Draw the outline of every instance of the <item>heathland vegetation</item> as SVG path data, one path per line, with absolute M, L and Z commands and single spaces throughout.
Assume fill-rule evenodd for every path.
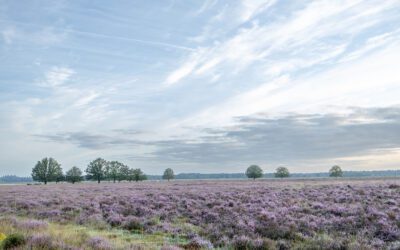
M 323 176 L 332 178 L 295 179 L 287 180 L 297 174 L 290 173 L 287 167 L 280 166 L 272 173 L 265 174 L 259 165 L 250 165 L 240 178 L 247 177 L 249 181 L 238 180 L 170 182 L 178 177 L 171 168 L 166 168 L 160 177 L 163 181 L 142 182 L 149 177 L 139 168 L 132 168 L 118 161 L 109 161 L 99 158 L 89 162 L 85 170 L 73 166 L 64 173 L 60 163 L 53 158 L 44 158 L 36 163 L 32 170 L 32 180 L 46 184 L 39 186 L 12 185 L 0 187 L 0 249 L 209 249 L 213 248 L 228 249 L 398 249 L 400 245 L 400 187 L 398 179 L 348 179 L 340 166 L 334 165 Z M 275 177 L 275 182 L 270 179 L 257 180 L 266 177 Z M 60 184 L 46 185 L 51 182 Z
M 277 178 L 276 180 L 222 181 L 203 181 L 115 183 L 109 182 L 98 184 L 91 183 L 73 184 L 68 183 L 36 186 L 14 185 L 0 187 L 0 230 L 3 238 L 3 246 L 15 246 L 21 249 L 208 249 L 212 248 L 233 249 L 398 249 L 400 245 L 400 184 L 397 178 L 383 180 L 365 179 L 352 180 L 340 178 L 301 180 L 290 180 Z

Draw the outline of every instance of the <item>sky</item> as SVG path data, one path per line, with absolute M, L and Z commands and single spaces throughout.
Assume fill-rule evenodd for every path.
M 176 173 L 187 172 L 211 173 L 242 172 L 251 164 L 257 164 L 266 172 L 272 172 L 279 166 L 287 166 L 291 172 L 324 172 L 337 163 L 345 170 L 400 169 L 400 0 L 350 1 L 221 0 L 87 1 L 40 0 L 24 1 L 0 0 L 0 175 L 11 174 L 28 176 L 36 162 L 45 157 L 54 157 L 66 171 L 74 165 L 84 169 L 90 161 L 98 157 L 119 161 L 150 174 L 160 174 L 166 167 L 172 167 Z

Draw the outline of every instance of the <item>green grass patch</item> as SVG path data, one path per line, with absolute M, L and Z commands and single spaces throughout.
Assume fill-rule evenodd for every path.
M 3 238 L 13 234 L 22 234 L 26 239 L 30 239 L 33 235 L 45 235 L 51 238 L 55 245 L 65 245 L 73 247 L 77 247 L 87 249 L 92 249 L 88 242 L 92 237 L 100 237 L 109 243 L 113 249 L 127 249 L 136 247 L 146 249 L 159 249 L 163 246 L 168 245 L 168 246 L 172 245 L 176 246 L 188 243 L 186 239 L 182 237 L 178 237 L 164 233 L 157 233 L 149 234 L 138 232 L 131 232 L 126 230 L 116 229 L 100 229 L 73 224 L 61 224 L 53 222 L 47 222 L 49 226 L 45 227 L 32 229 L 20 227 L 23 223 L 29 221 L 29 219 L 20 217 L 6 217 L 2 216 L 0 219 L 0 234 Z M 24 249 L 29 246 L 26 246 L 20 249 Z

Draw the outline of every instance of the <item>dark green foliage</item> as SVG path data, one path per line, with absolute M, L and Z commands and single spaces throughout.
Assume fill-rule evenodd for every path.
M 174 179 L 175 175 L 174 177 L 174 173 L 172 169 L 171 168 L 167 168 L 164 172 L 163 176 L 161 177 L 165 180 L 169 180 L 168 181 L 172 179 Z
M 66 172 L 66 181 L 74 184 L 75 182 L 79 182 L 83 180 L 82 173 L 82 171 L 77 167 L 75 166 Z
M 329 176 L 332 177 L 342 177 L 343 175 L 343 173 L 340 167 L 341 166 L 336 165 L 332 167 L 329 171 Z
M 125 220 L 122 225 L 122 229 L 123 228 L 127 230 L 134 231 L 139 231 L 144 229 L 142 228 L 144 228 L 142 223 L 139 219 L 139 218 L 132 216 L 128 216 Z
M 290 174 L 288 169 L 285 167 L 278 167 L 276 170 L 275 174 L 274 174 L 276 178 L 285 178 L 289 177 Z
M 130 168 L 126 165 L 122 164 L 119 169 L 118 177 L 118 181 L 127 180 L 129 180 L 130 172 Z
M 26 243 L 26 240 L 23 235 L 18 233 L 14 233 L 7 236 L 7 237 L 2 243 L 2 249 L 11 249 L 22 246 L 23 245 Z
M 55 159 L 51 158 L 44 158 L 40 161 L 38 161 L 34 168 L 32 170 L 32 177 L 34 181 L 38 181 L 43 182 L 46 184 L 50 181 L 57 181 L 57 182 L 61 179 L 63 175 L 62 171 L 61 166 Z
M 248 178 L 254 178 L 252 179 L 261 178 L 263 175 L 263 171 L 259 166 L 255 165 L 251 165 L 251 166 L 247 168 L 246 173 L 245 173 Z
M 108 165 L 107 161 L 101 158 L 97 158 L 97 159 L 89 163 L 89 164 L 86 170 L 87 176 L 90 179 L 97 180 L 98 184 L 99 183 L 104 179 L 107 165 Z
M 114 184 L 118 178 L 121 177 L 120 170 L 121 172 L 121 166 L 122 168 L 123 164 L 117 161 L 112 161 L 108 163 L 105 169 L 105 175 L 108 180 L 113 180 Z
M 147 176 L 142 172 L 140 168 L 136 169 L 131 169 L 130 172 L 129 180 L 133 180 L 137 182 L 140 181 L 147 180 Z

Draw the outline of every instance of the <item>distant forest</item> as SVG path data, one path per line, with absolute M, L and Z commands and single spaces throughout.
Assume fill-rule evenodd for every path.
M 218 173 L 214 174 L 192 173 L 182 173 L 175 175 L 175 179 L 233 179 L 248 179 L 244 173 Z M 347 178 L 356 177 L 393 177 L 397 176 L 400 177 L 400 170 L 382 170 L 378 171 L 343 171 L 343 177 L 349 177 Z M 31 177 L 20 177 L 13 175 L 6 175 L 0 177 L 0 183 L 24 183 L 33 181 Z M 321 172 L 319 173 L 291 173 L 289 178 L 320 178 L 329 177 L 329 172 Z M 149 180 L 162 180 L 162 175 L 147 175 Z M 268 173 L 264 174 L 264 178 L 274 178 L 274 173 Z

